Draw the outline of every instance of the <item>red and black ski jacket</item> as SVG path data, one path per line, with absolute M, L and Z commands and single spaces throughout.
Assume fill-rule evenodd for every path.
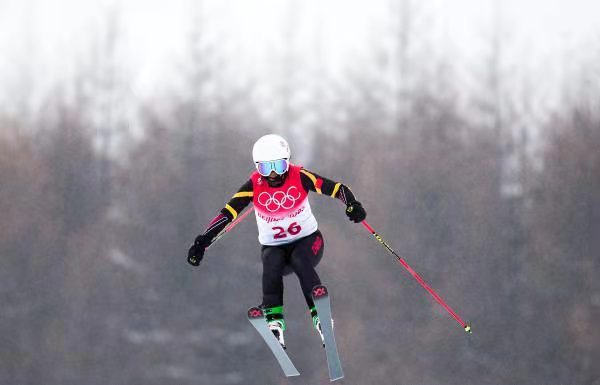
M 216 236 L 246 208 L 252 202 L 254 197 L 252 175 L 232 197 L 226 205 L 221 209 L 219 214 L 210 222 L 205 231 L 204 235 L 212 242 Z M 300 167 L 301 184 L 303 188 L 307 193 L 311 191 L 321 195 L 326 195 L 338 199 L 343 202 L 346 206 L 356 201 L 355 197 L 349 187 L 343 184 L 324 177 Z M 290 167 L 295 166 L 290 163 Z

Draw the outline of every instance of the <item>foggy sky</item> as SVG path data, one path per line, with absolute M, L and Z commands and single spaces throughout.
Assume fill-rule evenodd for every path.
M 0 100 L 10 102 L 8 96 L 26 82 L 36 92 L 73 75 L 106 31 L 107 15 L 113 12 L 118 19 L 120 65 L 135 96 L 147 96 L 162 90 L 183 59 L 193 22 L 200 20 L 206 37 L 228 54 L 228 70 L 238 77 L 264 79 L 270 76 L 279 56 L 287 49 L 292 49 L 323 74 L 337 76 L 352 63 L 373 57 L 373 49 L 392 28 L 388 15 L 394 3 L 388 0 L 361 1 L 330 0 L 326 1 L 230 0 L 226 1 L 158 0 L 146 1 L 78 0 L 0 0 L 0 11 Z M 600 14 L 600 7 L 597 3 L 583 0 L 528 1 L 462 0 L 451 1 L 431 0 L 426 2 L 415 2 L 418 23 L 430 31 L 429 41 L 439 53 L 450 55 L 457 64 L 466 66 L 480 59 L 493 25 L 500 22 L 508 48 L 504 53 L 506 62 L 518 61 L 521 68 L 534 76 L 547 87 L 558 87 L 571 61 L 584 54 L 591 44 L 599 41 L 600 31 L 594 16 Z

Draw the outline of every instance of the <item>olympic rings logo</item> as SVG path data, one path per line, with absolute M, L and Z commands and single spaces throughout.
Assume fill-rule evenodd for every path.
M 267 192 L 263 192 L 259 194 L 257 201 L 259 203 L 266 208 L 269 212 L 273 213 L 277 211 L 281 208 L 288 210 L 292 208 L 295 204 L 297 200 L 301 197 L 301 194 L 295 186 L 291 186 L 285 193 L 282 191 L 275 191 L 272 195 Z M 293 193 L 295 189 L 296 194 Z

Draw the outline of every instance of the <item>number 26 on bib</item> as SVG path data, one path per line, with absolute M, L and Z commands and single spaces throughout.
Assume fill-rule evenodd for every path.
M 277 232 L 274 235 L 274 239 L 279 239 L 286 238 L 288 234 L 293 235 L 297 235 L 302 229 L 300 225 L 296 222 L 292 222 L 286 230 L 284 227 L 278 226 L 272 227 L 273 230 Z

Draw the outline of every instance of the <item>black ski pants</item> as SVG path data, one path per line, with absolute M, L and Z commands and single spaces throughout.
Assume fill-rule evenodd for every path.
M 268 307 L 279 306 L 283 306 L 283 295 L 284 289 L 283 280 L 283 276 L 294 272 L 298 278 L 309 309 L 314 306 L 311 294 L 313 287 L 322 284 L 315 268 L 323 256 L 324 242 L 321 232 L 318 230 L 313 233 L 305 237 L 288 244 L 273 246 L 262 246 L 262 252 L 263 274 L 262 278 L 263 296 L 263 306 Z

